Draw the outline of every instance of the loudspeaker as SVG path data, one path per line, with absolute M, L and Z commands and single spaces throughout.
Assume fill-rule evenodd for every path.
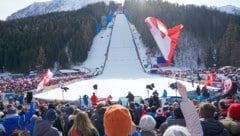
M 30 103 L 31 103 L 33 96 L 32 92 L 27 92 L 27 96 L 26 97 L 28 105 Z

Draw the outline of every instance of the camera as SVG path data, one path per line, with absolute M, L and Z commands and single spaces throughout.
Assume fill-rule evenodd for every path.
M 149 85 L 146 85 L 146 88 L 150 90 L 152 90 L 156 87 L 155 86 L 153 83 Z
M 176 83 L 172 83 L 168 86 L 172 89 L 177 89 L 177 83 L 175 82 Z
M 62 86 L 61 89 L 65 91 L 66 93 L 68 89 L 69 91 L 69 88 L 67 87 Z
M 94 90 L 97 90 L 98 89 L 98 85 L 96 84 L 94 84 L 93 87 Z

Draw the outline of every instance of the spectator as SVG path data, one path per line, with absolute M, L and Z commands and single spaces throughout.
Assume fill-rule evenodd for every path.
M 193 99 L 192 102 L 195 108 L 198 109 L 199 107 L 199 102 L 197 100 Z
M 163 91 L 162 97 L 165 98 L 167 97 L 167 92 L 165 88 Z
M 128 104 L 130 104 L 130 102 L 134 101 L 134 95 L 129 91 L 127 96 L 125 97 L 128 98 Z
M 216 110 L 215 106 L 213 104 L 209 103 L 204 103 L 200 105 L 199 110 L 199 114 L 202 127 L 203 128 L 204 136 L 228 136 L 229 134 L 228 132 L 224 127 L 219 121 L 214 119 L 214 114 Z
M 227 114 L 228 116 L 224 119 L 220 120 L 220 121 L 224 126 L 230 133 L 233 136 L 239 136 L 240 134 L 240 128 L 239 130 L 240 126 L 240 104 L 238 103 L 233 103 L 233 105 L 232 103 L 228 109 L 228 114 Z
M 210 95 L 206 86 L 206 85 L 202 87 L 202 95 L 204 99 L 210 98 L 209 97 Z
M 53 109 L 49 109 L 45 114 L 44 118 L 43 120 L 39 120 L 36 122 L 35 127 L 33 131 L 34 136 L 60 136 L 62 135 L 58 130 L 57 128 L 53 127 L 53 123 L 56 121 L 57 117 L 57 112 Z
M 198 84 L 196 90 L 197 96 L 200 96 L 201 94 L 201 90 L 199 85 Z
M 104 114 L 106 110 L 106 107 L 102 104 L 98 104 L 95 112 L 92 116 L 91 119 L 93 123 L 93 124 L 97 129 L 99 133 L 100 136 L 105 136 L 103 121 Z
M 67 136 L 68 135 L 69 125 L 69 116 L 73 114 L 74 110 L 73 106 L 69 106 L 69 105 L 65 107 L 65 110 L 63 115 L 64 123 L 64 136 Z
M 104 116 L 104 124 L 105 132 L 107 136 L 127 136 L 132 134 L 134 129 L 132 127 L 132 119 L 130 113 L 128 109 L 120 105 L 116 104 L 114 105 L 112 105 L 107 108 L 105 113 Z
M 229 102 L 225 99 L 221 99 L 218 103 L 219 112 L 218 115 L 218 119 L 224 119 L 227 115 L 227 111 L 229 106 Z
M 148 106 L 146 104 L 142 104 L 140 106 L 141 108 L 141 112 L 140 117 L 141 115 L 140 119 L 143 115 L 147 114 L 147 112 Z
M 160 125 L 164 122 L 166 121 L 166 117 L 165 116 L 162 108 L 158 108 L 156 111 L 155 120 L 156 120 L 156 124 L 155 128 L 158 129 L 159 129 Z
M 179 106 L 177 109 L 176 107 L 173 111 L 174 113 L 174 117 L 170 118 L 163 123 L 160 127 L 160 135 L 163 135 L 165 131 L 169 126 L 175 125 L 184 126 L 185 128 L 186 124 L 186 123 L 182 112 Z
M 37 120 L 41 120 L 40 119 L 37 115 L 33 115 L 31 119 L 30 118 L 30 122 L 27 127 L 27 128 L 30 132 L 30 136 L 33 136 L 33 132 L 35 125 L 35 124 Z
M 76 116 L 74 120 L 73 124 L 70 130 L 69 129 L 69 134 L 67 135 L 72 136 L 99 136 L 99 134 L 97 130 L 92 123 L 87 113 L 83 111 L 79 111 Z
M 17 129 L 24 130 L 26 127 L 26 125 L 30 120 L 35 111 L 36 105 L 35 101 L 34 103 L 33 101 L 30 106 L 30 107 L 29 111 L 22 115 L 18 115 L 17 109 L 12 105 L 11 105 L 7 108 L 7 112 L 4 121 L 0 123 L 1 130 L 3 130 L 0 135 L 8 136 L 13 133 L 14 130 Z
M 95 105 L 93 106 L 97 105 L 98 98 L 95 93 L 94 91 L 91 97 L 91 101 L 92 105 Z
M 154 96 L 158 97 L 159 95 L 158 91 L 156 90 L 151 94 Z
M 50 103 L 48 106 L 48 109 L 54 109 L 56 111 L 57 115 L 57 119 L 54 121 L 53 126 L 54 127 L 58 129 L 58 131 L 64 132 L 63 131 L 63 125 L 60 117 L 62 117 L 62 115 L 60 114 L 62 114 L 60 110 L 59 112 L 58 108 L 57 110 L 55 104 L 54 103 Z
M 24 95 L 21 91 L 20 94 L 20 96 L 18 98 L 19 104 L 22 104 L 20 105 L 24 104 Z
M 153 105 L 156 105 L 154 106 L 159 107 L 160 106 L 159 97 L 158 98 L 159 94 L 157 91 L 158 90 L 155 90 L 152 95 L 153 95 Z
M 194 136 L 192 135 L 191 135 L 186 127 L 175 125 L 171 126 L 170 126 L 165 132 L 163 136 Z
M 81 110 L 77 108 L 77 109 L 74 110 L 72 114 L 68 116 L 68 123 L 66 124 L 66 128 L 64 130 L 64 136 L 68 136 L 68 133 L 73 124 L 74 120 L 76 117 L 76 116 Z
M 84 95 L 83 98 L 84 106 L 85 104 L 87 108 L 89 103 L 89 99 L 88 95 Z
M 139 125 L 140 117 L 141 119 L 141 114 L 142 110 L 140 105 L 139 104 L 132 101 L 132 103 L 131 101 L 129 107 L 130 113 L 132 111 L 131 115 L 132 113 L 132 119 L 136 125 Z
M 154 118 L 152 116 L 148 115 L 144 115 L 140 120 L 139 127 L 141 128 L 140 132 L 141 136 L 157 136 L 157 134 L 155 130 L 156 122 Z

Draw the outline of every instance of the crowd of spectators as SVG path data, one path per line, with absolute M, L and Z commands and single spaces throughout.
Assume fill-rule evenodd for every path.
M 149 100 L 138 102 L 134 101 L 134 97 L 128 97 L 128 104 L 126 107 L 116 103 L 98 103 L 90 107 L 79 107 L 76 105 L 67 104 L 63 105 L 59 102 L 42 103 L 34 98 L 30 104 L 18 104 L 15 102 L 0 106 L 0 114 L 1 118 L 0 127 L 0 136 L 22 135 L 41 136 L 83 136 L 87 135 L 100 136 L 174 136 L 182 135 L 189 136 L 240 136 L 239 126 L 240 128 L 240 105 L 239 100 L 231 98 L 221 98 L 220 101 L 208 101 L 207 99 L 200 103 L 194 100 L 189 100 L 187 94 L 186 87 L 180 83 L 177 83 L 178 90 L 183 100 L 181 101 L 166 102 L 162 105 L 154 101 L 158 100 L 154 98 L 152 103 L 149 103 Z M 154 92 L 152 97 L 159 97 L 157 92 Z
M 0 79 L 0 91 L 6 93 L 17 93 L 31 91 L 36 89 L 40 81 L 40 77 L 42 76 L 36 76 L 34 77 L 27 77 L 9 78 L 4 78 Z M 75 80 L 85 79 L 83 74 L 66 74 L 68 75 L 55 76 L 51 79 L 50 86 L 53 85 L 58 85 L 60 82 L 65 83 Z
M 43 103 L 34 99 L 30 104 L 25 102 L 17 103 L 17 98 L 11 101 L 7 104 L 0 103 L 0 116 L 1 120 L 0 125 L 0 136 L 20 135 L 43 136 L 56 136 L 60 135 L 67 136 L 82 136 L 86 135 L 107 136 L 122 136 L 126 135 L 137 136 L 163 136 L 172 135 L 201 136 L 236 136 L 240 135 L 240 113 L 240 106 L 239 99 L 227 95 L 223 95 L 216 101 L 210 101 L 207 99 L 201 102 L 194 100 L 189 100 L 187 96 L 186 89 L 182 84 L 178 83 L 178 91 L 182 98 L 182 101 L 165 102 L 162 106 L 159 102 L 158 92 L 154 92 L 150 98 L 153 98 L 137 103 L 134 99 L 134 94 L 129 93 L 127 97 L 128 99 L 128 103 L 126 107 L 109 102 L 104 104 L 102 103 L 94 103 L 92 107 L 77 107 L 77 105 L 63 105 L 58 102 L 49 102 Z M 3 92 L 21 92 L 20 94 L 36 88 L 39 81 L 39 77 L 33 78 L 0 79 L 0 90 Z M 68 82 L 77 79 L 82 79 L 84 75 L 79 74 L 56 77 L 52 79 L 51 85 L 59 84 L 59 82 Z M 200 90 L 199 94 L 202 95 L 204 91 Z
M 171 71 L 169 70 L 161 73 L 162 76 L 166 76 L 174 78 L 191 82 L 198 82 L 202 81 L 204 82 L 206 74 L 210 72 L 227 76 L 230 76 L 231 78 L 234 82 L 238 81 L 238 77 L 239 71 L 236 69 L 230 69 L 220 70 L 212 69 L 209 69 L 205 70 L 197 70 L 175 71 Z M 41 75 L 37 75 L 32 77 L 27 76 L 15 77 L 7 78 L 1 77 L 0 80 L 0 91 L 3 92 L 9 93 L 16 92 L 23 92 L 30 91 L 36 89 L 38 84 L 40 80 Z M 90 78 L 92 77 L 85 73 L 71 73 L 73 74 L 68 74 L 54 75 L 54 76 L 51 80 L 50 85 L 56 85 L 60 83 L 60 82 L 64 83 L 79 79 Z M 217 77 L 214 82 L 222 82 L 222 81 L 221 77 Z

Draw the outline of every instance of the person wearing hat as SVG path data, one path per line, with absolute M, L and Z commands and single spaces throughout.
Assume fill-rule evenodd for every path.
M 165 132 L 163 136 L 192 136 L 189 132 L 187 128 L 182 126 L 177 125 L 173 125 L 169 127 L 168 128 Z
M 140 133 L 141 136 L 157 136 L 157 134 L 155 130 L 156 122 L 154 118 L 152 116 L 148 115 L 143 115 L 145 116 L 142 116 L 140 120 L 139 127 L 141 128 Z
M 156 126 L 155 127 L 158 131 L 160 126 L 160 125 L 165 122 L 167 118 L 166 117 L 164 114 L 163 110 L 160 106 L 156 111 L 156 113 L 155 117 L 154 117 L 156 121 Z
M 3 121 L 3 122 L 0 123 L 0 130 L 3 130 L 0 133 L 1 136 L 3 135 L 4 136 L 6 135 L 7 136 L 11 135 L 14 131 L 14 130 L 18 129 L 21 130 L 25 130 L 26 126 L 26 125 L 30 120 L 32 116 L 35 112 L 36 107 L 36 103 L 31 101 L 30 108 L 25 114 L 19 115 L 17 109 L 17 108 L 12 105 L 9 105 L 7 108 L 6 115 Z
M 118 104 L 115 104 L 108 107 L 107 108 L 104 114 L 104 120 L 103 120 L 105 132 L 107 136 L 127 136 L 133 134 L 134 129 L 133 126 L 134 126 L 132 120 L 129 110 L 125 107 L 122 106 Z
M 61 136 L 61 133 L 59 132 L 57 128 L 53 127 L 53 123 L 56 121 L 57 117 L 58 116 L 56 111 L 53 109 L 49 109 L 45 114 L 44 118 L 42 120 L 38 120 L 35 125 L 35 127 L 33 131 L 33 135 L 36 136 Z
M 232 135 L 233 136 L 239 136 L 240 134 L 240 128 L 239 130 L 240 126 L 240 104 L 238 103 L 234 103 L 230 105 L 228 109 L 227 116 L 225 119 L 220 120 L 220 121 L 224 126 Z
M 64 125 L 64 135 L 67 135 L 68 133 L 69 128 L 68 127 L 70 122 L 69 121 L 69 116 L 71 116 L 72 115 L 74 111 L 74 107 L 71 105 L 67 105 L 69 106 L 65 107 L 63 115 Z

